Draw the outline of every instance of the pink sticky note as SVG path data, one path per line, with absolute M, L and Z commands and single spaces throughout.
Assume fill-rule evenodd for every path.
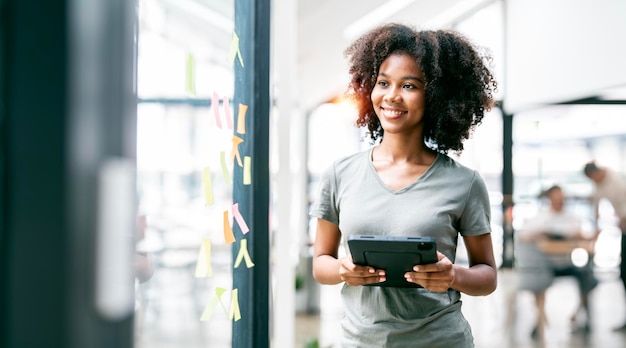
M 223 100 L 223 106 L 224 108 L 227 125 L 228 128 L 232 130 L 233 128 L 233 122 L 230 110 L 229 99 L 228 97 L 224 97 Z
M 245 221 L 238 208 L 238 203 L 234 203 L 232 209 L 233 216 L 240 227 L 241 230 L 243 234 L 249 233 L 249 229 Z
M 220 118 L 219 105 L 219 96 L 217 93 L 213 92 L 212 100 L 211 102 L 217 126 L 222 129 L 221 116 Z

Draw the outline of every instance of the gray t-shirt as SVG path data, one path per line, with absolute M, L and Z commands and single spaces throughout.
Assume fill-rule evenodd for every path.
M 319 196 L 312 209 L 311 216 L 323 219 L 338 225 L 342 235 L 342 245 L 348 256 L 347 237 L 353 234 L 367 235 L 430 236 L 437 238 L 438 249 L 454 263 L 458 234 L 469 236 L 490 233 L 490 206 L 485 183 L 477 172 L 462 165 L 445 155 L 439 154 L 428 170 L 416 181 L 405 188 L 395 191 L 384 184 L 377 174 L 371 160 L 372 148 L 336 161 L 323 173 L 319 186 Z M 451 289 L 443 293 L 432 292 L 422 288 L 394 288 L 370 286 L 348 286 L 344 284 L 341 292 L 345 313 L 341 323 L 343 331 L 342 347 L 376 348 L 385 347 L 474 347 L 470 326 L 461 313 L 460 292 Z

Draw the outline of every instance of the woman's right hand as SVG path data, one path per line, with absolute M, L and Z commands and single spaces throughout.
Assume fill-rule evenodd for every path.
M 368 266 L 362 266 L 354 264 L 351 257 L 344 257 L 340 259 L 340 265 L 339 274 L 342 281 L 351 286 L 357 286 L 384 282 L 386 278 L 384 270 L 377 270 Z

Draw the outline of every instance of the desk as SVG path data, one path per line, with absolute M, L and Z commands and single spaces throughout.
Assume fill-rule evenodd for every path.
M 542 240 L 537 243 L 538 248 L 543 252 L 550 254 L 569 254 L 575 249 L 579 248 L 584 250 L 590 255 L 594 254 L 595 244 L 595 240 Z

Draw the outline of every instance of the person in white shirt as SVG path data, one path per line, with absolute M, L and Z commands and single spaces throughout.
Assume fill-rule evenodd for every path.
M 519 256 L 522 267 L 520 289 L 532 291 L 535 295 L 538 315 L 537 326 L 532 335 L 543 335 L 544 327 L 548 324 L 545 312 L 545 291 L 552 283 L 554 276 L 574 276 L 578 284 L 580 296 L 579 308 L 571 317 L 572 324 L 576 324 L 577 314 L 583 309 L 587 315 L 586 321 L 582 328 L 586 330 L 590 329 L 588 296 L 590 291 L 598 284 L 590 264 L 585 267 L 579 267 L 573 264 L 571 258 L 571 249 L 561 247 L 554 249 L 548 249 L 546 241 L 562 241 L 593 240 L 595 236 L 589 236 L 582 232 L 582 219 L 565 208 L 565 195 L 562 188 L 558 185 L 554 185 L 542 193 L 549 201 L 549 206 L 530 219 L 518 233 L 517 238 L 519 242 Z
M 592 201 L 595 208 L 595 214 L 596 228 L 599 230 L 597 221 L 599 216 L 598 205 L 600 199 L 604 198 L 610 202 L 619 221 L 618 225 L 622 232 L 621 239 L 621 250 L 620 277 L 625 290 L 626 290 L 626 239 L 623 234 L 626 234 L 626 182 L 619 173 L 609 168 L 602 166 L 598 166 L 594 161 L 590 161 L 584 167 L 584 174 L 595 183 L 595 191 L 592 197 Z M 626 331 L 626 323 L 614 329 L 620 331 Z

